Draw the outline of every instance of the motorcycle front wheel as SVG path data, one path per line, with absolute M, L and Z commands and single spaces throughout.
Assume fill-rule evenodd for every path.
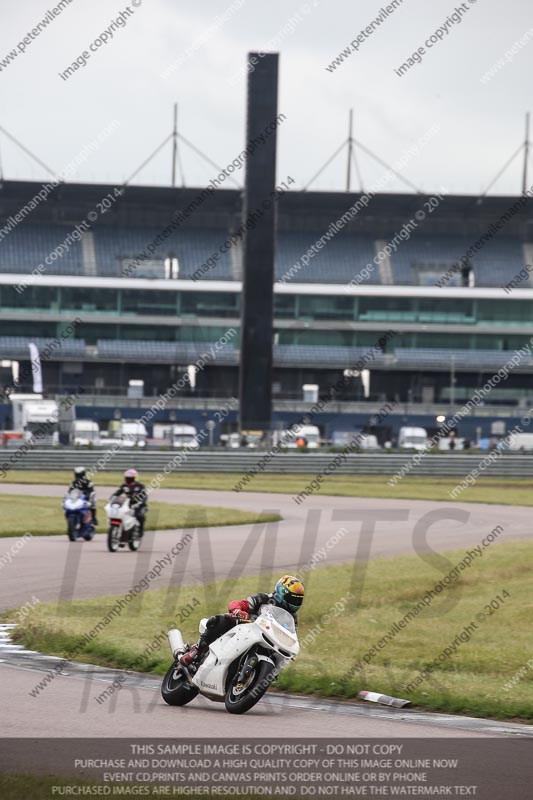
M 107 544 L 109 552 L 115 552 L 119 549 L 120 533 L 120 527 L 117 525 L 111 525 L 108 530 Z
M 260 660 L 243 684 L 238 683 L 238 675 L 234 676 L 227 690 L 225 698 L 225 706 L 227 711 L 234 714 L 241 714 L 245 713 L 253 707 L 264 695 L 275 677 L 273 673 L 275 668 L 273 664 L 267 661 Z
M 173 664 L 169 669 L 164 677 L 161 689 L 161 693 L 164 700 L 167 704 L 174 706 L 183 706 L 193 700 L 197 695 L 199 690 L 195 687 L 190 685 L 182 671 Z
M 70 541 L 73 542 L 77 541 L 77 522 L 74 516 L 72 515 L 67 517 L 67 523 L 68 529 L 67 534 Z

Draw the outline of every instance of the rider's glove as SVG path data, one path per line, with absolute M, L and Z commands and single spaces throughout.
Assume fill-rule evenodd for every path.
M 248 620 L 249 616 L 248 612 L 245 611 L 240 609 L 236 609 L 236 610 L 232 612 L 233 616 L 236 620 L 242 620 L 240 621 Z

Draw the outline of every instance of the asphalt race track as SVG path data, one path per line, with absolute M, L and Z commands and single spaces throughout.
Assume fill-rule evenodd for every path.
M 131 676 L 138 685 L 126 686 L 117 693 L 115 703 L 111 699 L 100 705 L 95 699 L 114 676 L 111 670 L 97 670 L 98 678 L 94 678 L 94 668 L 90 668 L 87 675 L 65 668 L 67 675 L 57 677 L 36 699 L 29 694 L 50 664 L 47 660 L 39 669 L 35 667 L 9 666 L 9 662 L 0 663 L 0 701 L 2 708 L 2 736 L 9 737 L 167 737 L 279 737 L 280 725 L 290 717 L 290 729 L 296 737 L 423 737 L 456 738 L 513 735 L 533 736 L 533 729 L 524 726 L 443 715 L 409 712 L 360 704 L 336 703 L 293 696 L 267 695 L 254 709 L 242 716 L 229 715 L 223 706 L 198 697 L 185 708 L 175 708 L 165 705 L 160 695 L 160 681 L 152 676 Z
M 425 554 L 475 546 L 499 524 L 504 529 L 497 542 L 531 538 L 531 508 L 477 504 L 441 503 L 430 501 L 396 500 L 316 496 L 299 506 L 287 495 L 162 489 L 153 493 L 153 499 L 166 502 L 222 506 L 248 510 L 280 513 L 284 521 L 254 526 L 245 525 L 189 530 L 194 539 L 150 587 L 155 588 L 197 583 L 270 571 L 292 572 L 304 567 L 324 547 L 326 558 L 317 557 L 316 567 L 402 554 Z M 41 602 L 93 597 L 126 592 L 188 532 L 168 530 L 146 534 L 137 557 L 128 550 L 109 555 L 104 535 L 99 535 L 90 543 L 78 543 L 71 549 L 65 535 L 33 537 L 1 572 L 0 611 L 18 607 L 36 595 Z M 2 484 L 0 493 L 57 496 L 58 500 L 64 495 L 64 487 Z M 0 540 L 0 554 L 7 552 L 16 540 L 5 538 Z M 108 498 L 110 491 L 106 487 L 98 492 L 99 498 Z M 341 528 L 346 528 L 347 535 L 335 536 Z M 268 545 L 265 553 L 264 542 L 267 535 Z
M 231 717 L 222 706 L 198 698 L 183 710 L 166 706 L 159 695 L 159 679 L 133 674 L 119 693 L 101 705 L 94 699 L 117 674 L 113 670 L 70 664 L 35 698 L 28 693 L 59 660 L 10 647 L 3 633 L 6 646 L 0 648 L 0 706 L 2 710 L 2 736 L 20 737 L 69 736 L 278 736 L 280 711 L 291 710 L 291 729 L 298 736 L 452 737 L 518 735 L 533 736 L 533 727 L 385 708 L 361 703 L 340 703 L 272 694 L 244 717 Z M 504 528 L 497 542 L 531 538 L 531 510 L 525 507 L 315 496 L 298 506 L 286 495 L 161 489 L 152 494 L 155 500 L 174 503 L 194 503 L 281 513 L 284 521 L 255 527 L 248 525 L 193 530 L 191 541 L 150 587 L 161 588 L 270 571 L 291 572 L 305 566 L 322 551 L 317 566 L 399 554 L 415 554 L 427 558 L 429 553 L 477 546 L 498 524 Z M 2 569 L 0 577 L 0 611 L 18 607 L 35 596 L 42 602 L 125 593 L 188 532 L 180 531 L 147 532 L 138 555 L 125 551 L 108 554 L 104 535 L 89 543 L 70 544 L 65 536 L 31 538 Z M 2 484 L 0 492 L 14 494 L 63 496 L 64 487 Z M 0 539 L 0 556 L 9 551 L 17 539 Z M 99 490 L 100 499 L 109 496 L 109 488 Z

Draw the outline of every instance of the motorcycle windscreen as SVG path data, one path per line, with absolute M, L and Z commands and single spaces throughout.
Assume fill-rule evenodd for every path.
M 271 616 L 283 627 L 287 629 L 290 633 L 295 633 L 296 630 L 295 621 L 292 615 L 282 608 L 272 605 L 265 604 L 260 607 L 260 616 Z
M 122 505 L 128 500 L 128 496 L 124 494 L 123 494 L 116 496 L 112 496 L 108 502 L 112 505 Z

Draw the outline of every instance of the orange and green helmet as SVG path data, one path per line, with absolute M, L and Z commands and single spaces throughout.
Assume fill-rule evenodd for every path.
M 302 606 L 304 597 L 304 586 L 298 578 L 290 575 L 285 575 L 277 581 L 273 594 L 278 605 L 292 613 L 296 614 Z

